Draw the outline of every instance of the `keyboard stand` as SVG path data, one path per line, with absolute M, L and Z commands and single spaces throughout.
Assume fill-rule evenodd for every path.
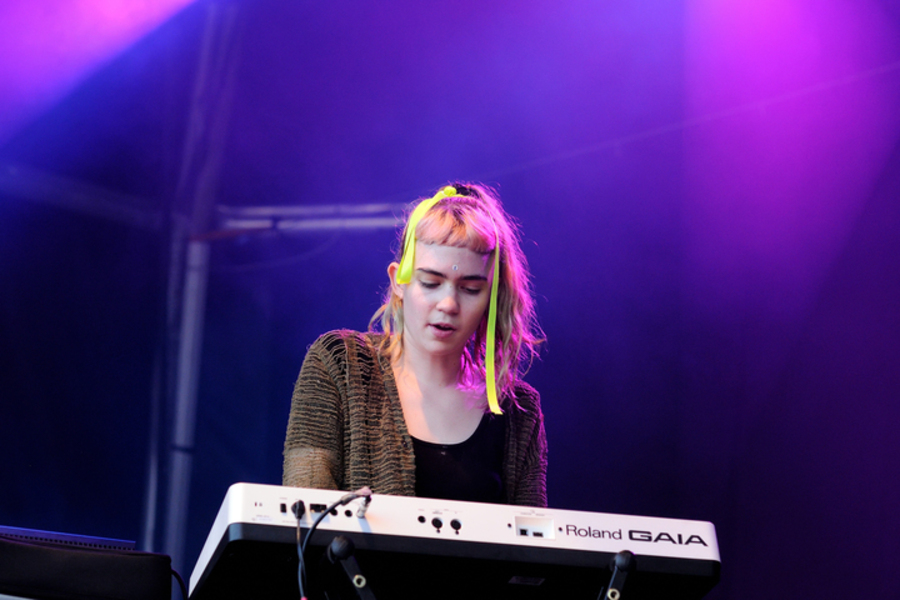
M 601 590 L 597 600 L 622 600 L 622 592 L 628 572 L 634 569 L 635 563 L 635 558 L 633 553 L 627 550 L 623 550 L 616 554 L 612 559 L 610 565 L 612 569 L 612 573 L 609 585 Z
M 320 561 L 320 568 L 326 576 L 322 578 L 323 591 L 326 598 L 330 598 L 329 592 L 335 587 L 341 587 L 346 588 L 347 581 L 356 598 L 360 600 L 377 600 L 354 556 L 355 546 L 352 540 L 342 535 L 337 535 L 332 540 Z M 342 574 L 346 577 L 346 581 L 342 581 L 339 575 L 334 572 L 339 569 Z M 343 598 L 339 594 L 337 598 Z

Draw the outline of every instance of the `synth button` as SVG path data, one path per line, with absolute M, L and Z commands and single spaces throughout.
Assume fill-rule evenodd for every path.
M 440 518 L 434 517 L 431 522 L 434 527 L 438 530 L 442 529 L 443 523 L 443 522 Z

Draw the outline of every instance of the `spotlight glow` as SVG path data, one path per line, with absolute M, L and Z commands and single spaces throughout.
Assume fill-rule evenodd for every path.
M 691 0 L 688 5 L 686 44 L 687 110 L 693 120 L 714 114 L 708 125 L 687 132 L 685 160 L 692 262 L 699 276 L 697 302 L 732 313 L 736 305 L 765 292 L 759 289 L 762 281 L 777 281 L 782 294 L 772 309 L 794 314 L 814 297 L 814 291 L 841 247 L 897 139 L 900 123 L 896 86 L 890 83 L 897 73 L 898 39 L 874 1 L 761 0 L 752 2 L 719 3 L 713 0 Z
M 96 68 L 108 61 L 189 4 L 192 0 L 4 0 L 0 5 L 0 144 L 18 128 L 60 99 Z

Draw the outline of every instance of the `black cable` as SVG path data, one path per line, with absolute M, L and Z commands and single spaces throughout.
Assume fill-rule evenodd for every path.
M 309 530 L 306 537 L 303 541 L 301 552 L 305 553 L 306 547 L 312 535 L 318 527 L 321 522 L 328 514 L 339 506 L 343 506 L 354 500 L 362 497 L 370 499 L 366 503 L 370 502 L 372 491 L 366 486 L 355 492 L 347 494 L 326 508 L 315 520 Z
M 301 535 L 301 519 L 305 512 L 304 502 L 299 501 L 291 507 L 297 519 L 298 576 L 298 584 L 301 600 L 306 600 L 305 591 L 305 579 L 306 575 L 305 560 L 305 551 L 310 539 L 324 518 L 339 506 L 343 506 L 356 499 L 365 498 L 364 506 L 360 510 L 362 514 L 358 513 L 358 516 L 363 517 L 366 509 L 371 501 L 372 491 L 366 486 L 352 493 L 346 494 L 330 505 L 317 516 L 303 539 Z
M 305 589 L 305 566 L 301 543 L 301 533 L 300 520 L 298 517 L 297 524 L 297 543 L 298 565 L 298 587 L 301 600 L 306 600 Z
M 183 600 L 188 600 L 188 592 L 187 587 L 183 578 L 175 569 L 171 569 L 171 572 L 177 581 L 179 585 L 182 594 Z
M 345 496 L 330 505 L 322 512 L 315 519 L 307 533 L 306 537 L 303 541 L 301 550 L 301 554 L 305 554 L 305 551 L 308 544 L 309 540 L 320 524 L 329 513 L 337 507 L 345 504 L 348 502 L 353 500 L 356 496 L 349 498 L 345 503 L 344 500 L 347 496 Z M 347 495 L 352 496 L 352 493 Z
M 299 500 L 291 507 L 296 517 L 297 522 L 296 533 L 296 542 L 298 558 L 298 587 L 301 600 L 306 600 L 305 591 L 305 568 L 304 557 L 301 544 L 301 521 L 302 517 L 305 513 L 305 507 L 303 501 Z

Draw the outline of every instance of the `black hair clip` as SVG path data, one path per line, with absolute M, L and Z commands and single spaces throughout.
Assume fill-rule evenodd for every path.
M 453 186 L 456 191 L 457 195 L 461 196 L 472 197 L 477 197 L 477 193 L 473 189 L 466 185 L 458 183 L 454 183 Z

